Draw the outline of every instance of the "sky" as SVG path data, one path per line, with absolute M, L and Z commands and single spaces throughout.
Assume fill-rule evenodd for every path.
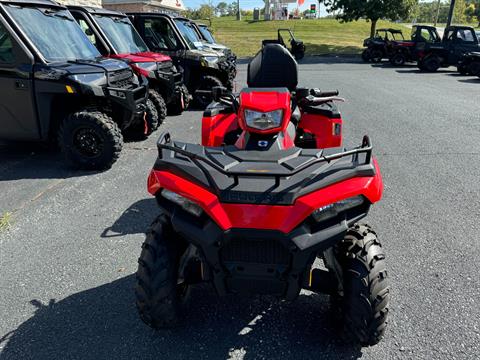
M 243 9 L 252 9 L 256 7 L 260 8 L 264 7 L 264 2 L 261 0 L 240 0 L 240 7 Z M 183 0 L 186 7 L 189 8 L 197 8 L 201 5 L 208 2 L 204 0 Z M 310 4 L 316 3 L 318 7 L 318 1 L 313 1 L 305 0 L 304 4 L 300 8 L 301 12 L 306 9 L 309 8 Z M 325 16 L 326 14 L 325 8 L 322 3 L 320 10 L 320 16 Z M 297 4 L 289 4 L 289 10 L 293 9 L 297 7 Z M 222 0 L 213 0 L 212 3 L 215 5 L 222 1 Z M 233 0 L 223 0 L 225 2 L 230 4 Z

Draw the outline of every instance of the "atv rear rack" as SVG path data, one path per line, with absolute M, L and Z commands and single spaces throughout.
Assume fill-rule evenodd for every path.
M 168 132 L 163 132 L 160 136 L 157 142 L 160 157 L 162 157 L 161 149 L 169 150 L 175 153 L 181 154 L 191 160 L 203 173 L 211 186 L 218 190 L 218 188 L 210 173 L 201 163 L 202 162 L 213 168 L 222 174 L 234 180 L 234 186 L 239 184 L 239 177 L 275 177 L 275 186 L 279 186 L 281 178 L 287 178 L 296 174 L 316 164 L 323 162 L 328 162 L 348 156 L 355 155 L 354 161 L 358 161 L 358 155 L 362 153 L 366 153 L 365 165 L 370 164 L 372 155 L 372 146 L 371 141 L 368 135 L 364 135 L 361 146 L 353 149 L 329 155 L 322 155 L 317 159 L 309 162 L 291 171 L 279 172 L 267 171 L 269 172 L 243 171 L 236 171 L 226 170 L 208 157 L 187 151 L 176 146 L 172 145 L 171 137 Z

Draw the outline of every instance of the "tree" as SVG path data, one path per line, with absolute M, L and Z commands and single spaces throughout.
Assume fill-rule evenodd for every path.
M 417 0 L 323 0 L 325 6 L 329 7 L 331 11 L 340 11 L 337 18 L 347 22 L 357 20 L 361 18 L 365 18 L 371 22 L 371 37 L 373 37 L 375 33 L 377 21 L 383 18 L 393 20 L 404 19 L 408 18 L 411 11 L 419 1 Z
M 222 1 L 223 2 L 218 3 L 216 7 L 216 11 L 220 16 L 224 16 L 228 14 L 228 5 L 227 3 Z
M 466 5 L 465 0 L 456 0 L 455 5 L 453 18 L 455 23 L 460 24 L 465 23 L 466 21 L 466 15 L 465 13 L 467 8 Z

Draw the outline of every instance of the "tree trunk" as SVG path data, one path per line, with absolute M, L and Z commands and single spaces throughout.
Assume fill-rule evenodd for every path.
M 377 23 L 378 19 L 371 19 L 371 30 L 370 37 L 373 38 L 375 34 L 376 28 Z

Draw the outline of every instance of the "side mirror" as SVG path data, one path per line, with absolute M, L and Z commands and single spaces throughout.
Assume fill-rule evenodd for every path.
M 214 86 L 216 87 L 212 87 L 212 96 L 214 101 L 218 102 L 220 99 L 221 98 L 228 94 L 228 90 L 225 87 L 221 86 Z

